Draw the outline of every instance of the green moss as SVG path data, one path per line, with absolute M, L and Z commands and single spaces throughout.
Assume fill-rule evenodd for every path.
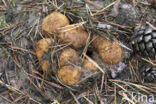
M 0 16 L 0 22 L 2 29 L 4 27 L 8 27 L 10 25 L 4 20 L 4 16 Z

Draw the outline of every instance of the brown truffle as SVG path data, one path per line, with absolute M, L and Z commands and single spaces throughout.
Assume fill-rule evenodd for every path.
M 43 19 L 42 26 L 42 35 L 46 37 L 49 37 L 49 35 L 55 32 L 57 32 L 57 29 L 63 27 L 67 25 L 69 25 L 69 21 L 67 17 L 64 15 L 58 12 L 53 12 L 47 16 Z
M 60 67 L 67 65 L 70 65 L 69 61 L 70 62 L 74 64 L 77 62 L 78 62 L 79 58 L 77 53 L 74 49 L 70 48 L 66 48 L 68 49 L 64 49 L 61 54 L 60 57 L 59 61 L 60 59 L 59 65 L 60 63 Z
M 123 52 L 122 47 L 117 43 L 119 42 L 115 41 L 112 42 L 100 36 L 95 35 L 92 37 L 98 37 L 93 41 L 93 45 L 98 53 L 100 58 L 101 58 L 103 62 L 105 62 L 107 64 L 111 65 L 118 64 L 122 59 Z
M 85 46 L 88 38 L 88 34 L 87 33 L 82 26 L 79 26 L 75 24 L 71 25 L 69 25 L 60 29 L 59 31 L 60 31 L 58 36 L 60 36 L 58 37 L 66 43 L 71 43 L 74 48 L 78 50 L 79 49 Z
M 67 65 L 69 66 L 64 66 L 60 69 L 58 71 L 58 77 L 60 80 L 62 82 L 67 85 L 72 85 L 77 84 L 80 80 L 82 72 L 81 68 L 72 66 L 73 65 Z
M 39 40 L 36 45 L 36 55 L 38 59 L 43 71 L 45 71 L 49 70 L 50 66 L 50 59 L 49 61 L 50 57 L 50 52 L 49 54 L 50 47 L 53 43 L 53 40 L 49 38 L 46 38 Z
M 92 64 L 88 59 L 85 59 L 83 63 L 83 66 L 81 66 L 85 69 L 92 71 L 98 71 L 98 69 L 94 64 L 93 66 L 93 62 Z

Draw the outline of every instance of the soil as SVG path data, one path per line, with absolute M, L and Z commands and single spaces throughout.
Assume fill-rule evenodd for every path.
M 156 10 L 155 3 L 151 4 L 149 0 L 120 0 L 120 2 L 116 2 L 113 0 L 21 0 L 1 0 L 0 3 L 0 104 L 76 104 L 128 104 L 129 100 L 127 99 L 123 100 L 126 93 L 129 98 L 133 91 L 137 94 L 151 95 L 156 96 L 156 77 L 154 82 L 146 82 L 142 76 L 142 67 L 150 65 L 154 67 L 154 61 L 151 65 L 151 60 L 138 54 L 133 52 L 131 45 L 131 41 L 134 36 L 134 29 L 141 24 L 152 23 L 156 22 Z M 93 55 L 94 58 L 98 60 L 98 65 L 107 72 L 104 75 L 101 71 L 93 73 L 86 71 L 81 81 L 77 85 L 71 86 L 67 86 L 60 82 L 57 76 L 57 71 L 59 68 L 57 60 L 63 47 L 60 47 L 51 52 L 52 73 L 46 73 L 43 72 L 35 53 L 36 42 L 41 39 L 44 38 L 41 33 L 41 27 L 43 18 L 54 11 L 58 11 L 66 15 L 70 21 L 71 24 L 80 23 L 85 21 L 84 27 L 87 32 L 93 34 L 97 34 L 106 38 L 112 41 L 118 40 L 124 51 L 123 59 L 122 63 L 126 66 L 120 71 L 117 70 L 122 67 L 121 64 L 115 65 L 108 65 L 102 62 L 97 55 L 92 49 L 88 49 L 88 56 Z M 59 43 L 55 38 L 56 48 Z M 78 51 L 81 55 L 83 49 Z M 141 100 L 139 104 L 145 104 Z M 54 53 L 55 50 L 61 50 Z

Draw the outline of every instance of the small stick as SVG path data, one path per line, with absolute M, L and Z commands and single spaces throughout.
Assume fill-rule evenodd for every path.
M 74 95 L 72 91 L 70 91 L 70 93 L 73 97 L 77 104 L 81 104 L 80 103 L 77 99 L 75 95 Z
M 82 54 L 95 66 L 103 73 L 105 73 L 105 71 L 93 60 L 84 53 Z
M 42 80 L 48 84 L 49 84 L 59 89 L 65 89 L 63 87 L 59 85 L 52 82 L 50 82 L 46 80 L 41 78 L 27 73 L 28 75 L 29 76 L 30 76 L 37 79 Z
M 90 104 L 95 104 L 93 102 L 86 97 L 84 95 L 83 99 L 84 97 L 89 103 Z
M 102 94 L 102 91 L 104 83 L 104 74 L 102 74 L 101 87 L 100 91 Z
M 16 88 L 4 83 L 4 82 L 0 80 L 0 85 L 7 87 L 8 89 L 17 93 L 25 95 L 24 94 L 24 93 Z
M 7 7 L 6 1 L 4 0 L 2 0 L 3 4 Z
M 0 97 L 10 103 L 11 103 L 13 102 L 0 94 Z
M 145 22 L 153 29 L 156 30 L 156 27 L 150 23 L 149 22 Z
M 143 58 L 141 59 L 153 65 L 154 66 L 156 66 L 156 64 L 152 62 L 152 61 L 145 58 Z
M 5 8 L 1 6 L 0 5 L 0 10 L 6 11 L 5 10 L 7 9 Z
M 131 29 L 131 27 L 127 26 L 120 25 L 112 22 L 106 21 L 105 22 L 111 25 L 116 26 L 121 28 L 126 29 L 130 31 L 129 29 Z
M 103 7 L 101 5 L 97 4 L 96 3 L 89 0 L 83 0 L 86 2 L 97 8 L 98 8 L 102 9 Z
M 118 1 L 115 1 L 111 3 L 107 6 L 97 12 L 93 14 L 93 16 L 98 15 L 102 12 L 103 12 L 110 7 L 116 3 Z
M 34 55 L 36 55 L 35 52 L 22 48 L 11 46 L 10 47 L 10 48 L 23 51 L 30 53 Z
M 60 32 L 64 32 L 72 30 L 77 28 L 81 26 L 87 22 L 85 21 L 75 24 L 69 25 L 59 28 L 58 29 L 58 30 L 63 29 L 67 27 L 70 27 L 75 26 L 73 28 L 64 30 L 63 31 L 61 30 Z

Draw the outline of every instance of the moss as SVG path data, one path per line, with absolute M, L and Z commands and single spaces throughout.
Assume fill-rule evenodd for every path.
M 2 28 L 7 27 L 10 25 L 5 21 L 4 16 L 0 16 L 0 24 Z

